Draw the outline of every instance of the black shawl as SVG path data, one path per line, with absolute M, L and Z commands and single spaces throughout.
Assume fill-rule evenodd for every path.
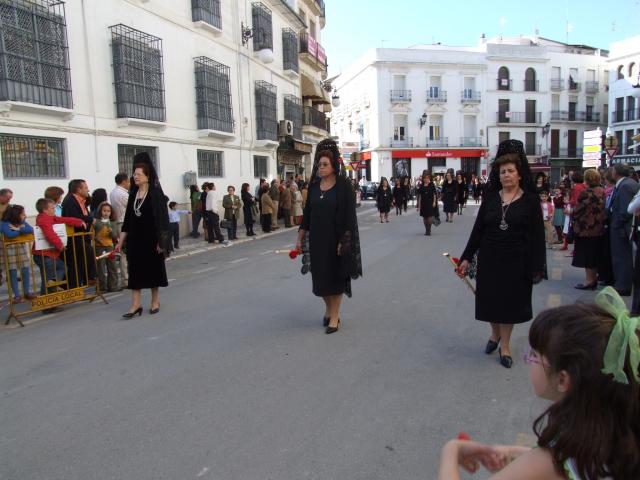
M 148 199 L 151 201 L 154 227 L 159 246 L 163 251 L 165 258 L 169 256 L 173 249 L 169 227 L 169 220 L 167 203 L 168 199 L 165 195 L 161 187 L 149 184 Z M 130 190 L 122 231 L 128 232 L 135 199 L 139 188 L 134 184 Z

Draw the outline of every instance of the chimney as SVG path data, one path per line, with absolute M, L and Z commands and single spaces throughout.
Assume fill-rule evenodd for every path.
M 481 46 L 485 44 L 486 44 L 486 37 L 485 33 L 482 33 L 480 38 L 480 42 L 479 42 Z

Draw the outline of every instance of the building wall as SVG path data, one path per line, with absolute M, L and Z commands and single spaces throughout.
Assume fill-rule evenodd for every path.
M 240 41 L 240 23 L 252 24 L 251 1 L 221 0 L 222 33 L 219 37 L 192 22 L 191 2 L 187 0 L 109 0 L 90 2 L 85 0 L 65 3 L 66 21 L 74 105 L 72 119 L 41 110 L 30 113 L 12 109 L 0 118 L 0 134 L 32 135 L 65 139 L 66 159 L 66 178 L 1 179 L 2 185 L 13 189 L 15 201 L 24 204 L 29 214 L 34 214 L 34 203 L 48 185 L 60 185 L 66 190 L 68 181 L 73 178 L 86 178 L 91 189 L 101 187 L 111 190 L 118 167 L 118 144 L 157 146 L 160 179 L 168 196 L 179 203 L 188 202 L 188 192 L 183 185 L 183 173 L 197 170 L 197 149 L 223 151 L 224 176 L 220 178 L 199 177 L 198 182 L 214 181 L 225 186 L 231 184 L 238 188 L 242 182 L 254 183 L 253 155 L 269 156 L 269 178 L 276 176 L 275 147 L 262 149 L 256 141 L 256 130 L 254 86 L 256 80 L 264 80 L 277 86 L 278 119 L 284 119 L 284 94 L 300 95 L 299 80 L 283 75 L 282 48 L 282 27 L 298 28 L 265 1 L 272 11 L 274 61 L 266 65 L 254 56 L 252 39 L 245 48 Z M 110 26 L 121 23 L 162 39 L 166 121 L 162 130 L 145 126 L 120 126 L 116 114 Z M 193 58 L 206 56 L 229 67 L 235 134 L 234 138 L 222 140 L 218 138 L 199 136 L 197 126 L 194 67 Z

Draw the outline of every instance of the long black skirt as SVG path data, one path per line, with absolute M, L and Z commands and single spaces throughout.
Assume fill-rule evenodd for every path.
M 602 240 L 603 236 L 593 237 L 584 237 L 576 236 L 575 241 L 574 254 L 572 262 L 572 266 L 581 268 L 596 269 L 598 268 L 601 262 L 600 258 L 603 254 Z

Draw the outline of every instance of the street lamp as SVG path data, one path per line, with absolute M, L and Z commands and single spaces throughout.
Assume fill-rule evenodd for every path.
M 334 86 L 333 93 L 331 99 L 332 106 L 336 108 L 340 106 L 340 98 L 337 92 L 337 90 Z
M 549 132 L 551 128 L 551 126 L 549 122 L 548 121 L 544 127 L 542 127 L 542 133 L 543 137 L 549 134 Z
M 427 114 L 425 113 L 424 112 L 420 118 L 419 116 L 419 120 L 420 130 L 426 124 L 427 120 Z

